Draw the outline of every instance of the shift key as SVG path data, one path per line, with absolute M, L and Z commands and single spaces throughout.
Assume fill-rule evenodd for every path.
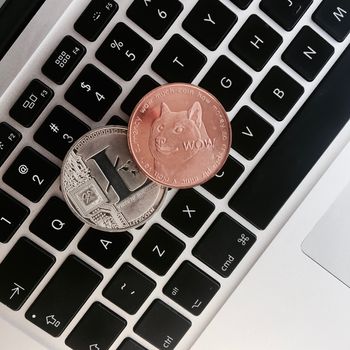
M 38 297 L 30 307 L 26 314 L 26 318 L 51 335 L 57 337 L 61 334 L 95 289 L 102 280 L 102 275 L 78 258 L 72 255 L 68 257 L 58 270 Z

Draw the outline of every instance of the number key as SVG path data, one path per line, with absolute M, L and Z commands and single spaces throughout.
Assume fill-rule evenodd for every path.
M 99 60 L 114 72 L 122 78 L 127 81 L 131 79 L 152 51 L 152 46 L 136 33 L 123 23 L 118 23 L 108 36 L 96 53 L 97 60 Z
M 27 198 L 33 202 L 38 202 L 55 180 L 59 174 L 59 168 L 30 147 L 25 147 L 10 166 L 3 177 L 3 181 Z
M 22 204 L 6 193 L 0 189 L 0 242 L 4 243 L 7 242 L 16 231 L 28 215 L 30 210 Z
M 91 129 L 67 110 L 61 106 L 56 106 L 51 112 L 37 131 L 34 136 L 34 140 L 60 159 L 63 160 L 66 153 L 72 145 L 75 140 Z
M 127 11 L 127 16 L 137 24 L 149 34 L 156 39 L 161 39 L 183 9 L 183 6 L 181 2 L 177 0 L 168 1 L 158 0 L 147 0 L 143 1 L 135 0 L 133 2 Z

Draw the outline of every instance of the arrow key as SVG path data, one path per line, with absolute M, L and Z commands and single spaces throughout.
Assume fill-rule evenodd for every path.
M 247 106 L 243 106 L 231 122 L 232 132 L 232 148 L 249 160 L 252 160 L 260 150 L 272 134 L 274 130 L 272 126 L 251 109 Z
M 89 229 L 85 235 L 80 241 L 78 245 L 79 250 L 80 250 L 106 268 L 111 268 L 115 263 L 128 246 L 132 240 L 132 236 L 126 232 L 121 232 L 116 235 L 112 235 L 109 233 L 104 232 L 93 229 Z
M 19 310 L 24 303 L 51 267 L 56 259 L 52 256 L 27 238 L 21 237 L 2 262 L 0 265 L 0 278 L 1 282 L 0 287 L 0 301 L 13 310 Z

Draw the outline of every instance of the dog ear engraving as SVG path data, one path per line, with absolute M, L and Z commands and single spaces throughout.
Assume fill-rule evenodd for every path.
M 188 118 L 194 122 L 198 128 L 201 128 L 202 122 L 202 109 L 200 103 L 197 101 L 196 101 L 189 110 L 188 113 Z
M 164 114 L 171 113 L 170 109 L 166 103 L 162 102 L 161 107 L 161 111 L 160 116 L 161 118 Z

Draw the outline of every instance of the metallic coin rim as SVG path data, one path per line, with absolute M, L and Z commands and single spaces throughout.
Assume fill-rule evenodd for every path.
M 232 143 L 232 130 L 230 125 L 230 121 L 227 113 L 225 109 L 219 100 L 211 93 L 205 89 L 201 87 L 192 84 L 179 82 L 175 82 L 171 83 L 167 83 L 159 86 L 153 89 L 141 98 L 134 108 L 132 112 L 129 120 L 128 125 L 127 137 L 129 150 L 136 164 L 141 171 L 151 180 L 162 186 L 165 186 L 176 189 L 187 189 L 202 185 L 214 177 L 217 173 L 223 167 L 227 160 L 229 156 Z M 198 90 L 205 91 L 214 101 L 220 108 L 224 115 L 226 115 L 226 118 L 228 126 L 228 143 L 229 147 L 225 156 L 220 163 L 216 171 L 209 177 L 201 181 L 194 184 L 177 186 L 172 184 L 163 183 L 147 172 L 144 168 L 140 166 L 136 156 L 134 150 L 131 140 L 131 131 L 134 117 L 135 119 L 136 112 L 141 104 L 151 95 L 155 92 L 154 91 L 162 87 L 168 87 L 177 86 L 180 85 Z
M 91 133 L 102 130 L 107 129 L 115 128 L 127 132 L 128 128 L 124 126 L 114 125 L 109 125 L 93 129 L 83 135 L 77 140 L 73 144 L 68 151 L 65 156 L 62 163 L 60 175 L 60 182 L 61 192 L 64 198 L 67 205 L 73 214 L 82 222 L 92 228 L 97 230 L 112 233 L 119 233 L 127 231 L 127 230 L 136 228 L 144 224 L 156 214 L 158 208 L 160 208 L 164 202 L 168 191 L 165 186 L 160 186 L 157 182 L 156 186 L 157 184 L 163 192 L 157 196 L 154 207 L 155 208 L 154 212 L 138 224 L 132 225 L 126 228 L 118 229 L 111 229 L 105 228 L 95 225 L 82 217 L 70 203 L 69 197 L 64 189 L 63 180 L 63 172 L 64 166 L 67 161 L 68 156 L 80 141 L 85 137 Z M 141 170 L 137 163 L 135 163 L 137 167 Z

